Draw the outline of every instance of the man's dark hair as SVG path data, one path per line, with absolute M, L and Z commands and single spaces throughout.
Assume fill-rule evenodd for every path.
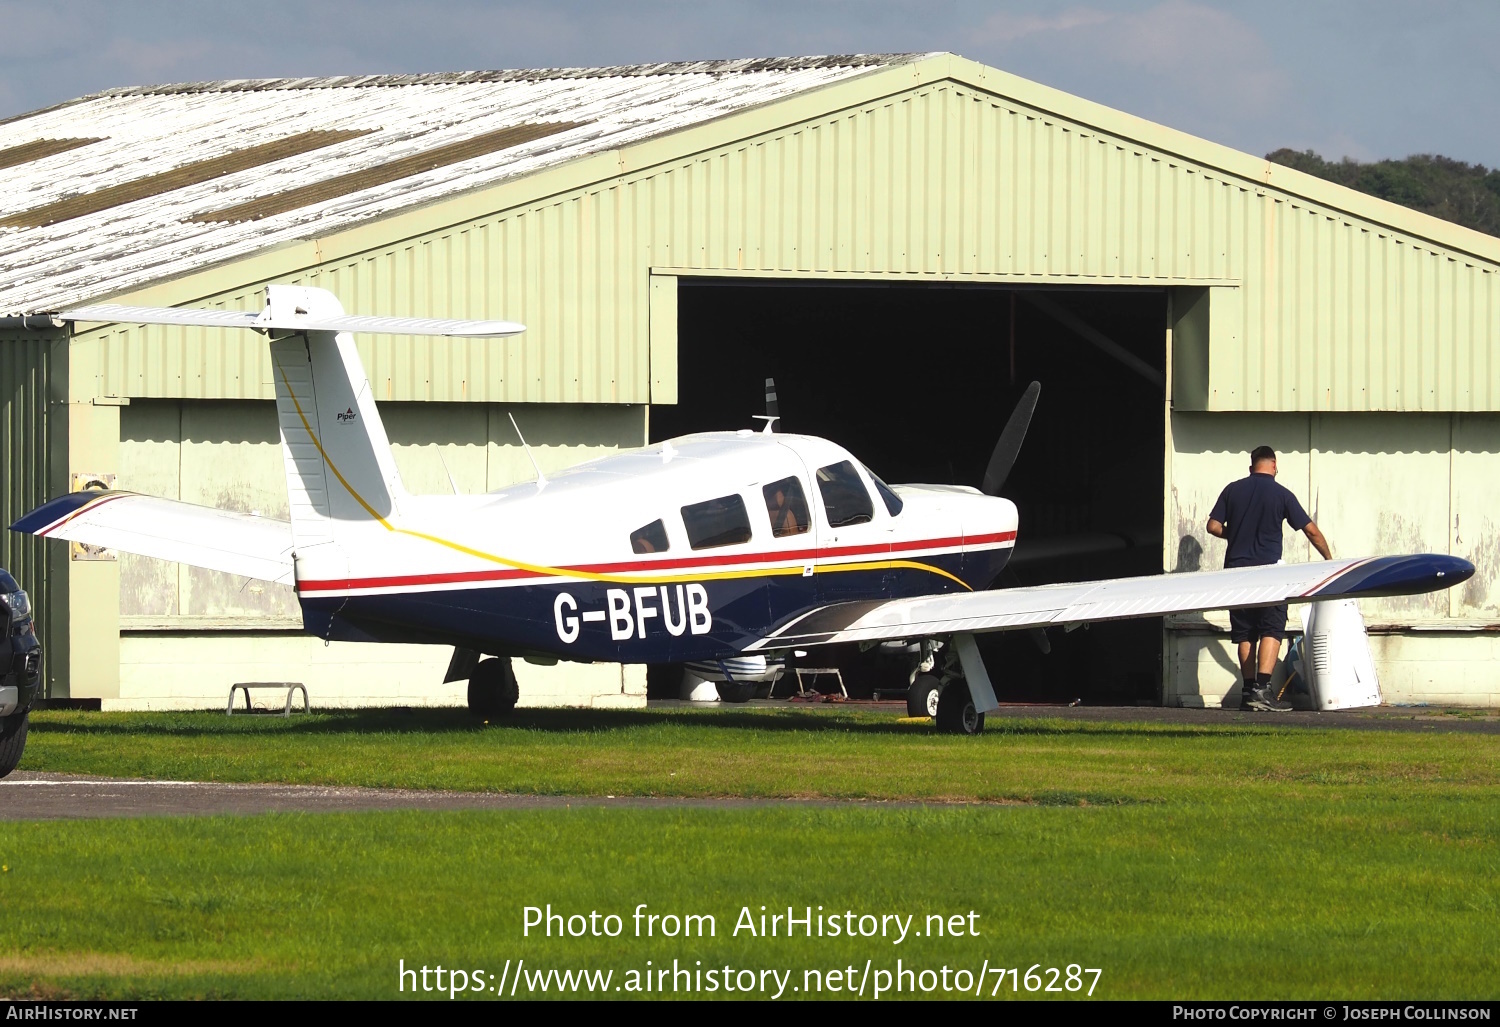
M 1263 445 L 1254 449 L 1250 454 L 1250 462 L 1252 467 L 1264 461 L 1276 461 L 1276 453 L 1271 447 Z

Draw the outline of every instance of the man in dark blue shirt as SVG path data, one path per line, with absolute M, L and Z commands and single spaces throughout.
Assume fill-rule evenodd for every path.
M 1275 451 L 1262 445 L 1251 452 L 1250 476 L 1226 485 L 1210 513 L 1207 530 L 1228 542 L 1224 566 L 1228 568 L 1274 564 L 1282 558 L 1282 522 L 1304 533 L 1324 559 L 1332 559 L 1328 542 L 1291 491 L 1276 482 L 1277 464 Z M 1285 711 L 1292 707 L 1270 691 L 1270 683 L 1285 635 L 1287 605 L 1230 611 L 1231 638 L 1237 645 L 1243 680 L 1241 710 Z

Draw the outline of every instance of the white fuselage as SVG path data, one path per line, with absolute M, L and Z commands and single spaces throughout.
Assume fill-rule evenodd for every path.
M 986 588 L 1013 547 L 1017 523 L 1014 504 L 959 486 L 907 485 L 885 490 L 844 448 L 816 437 L 745 432 L 703 433 L 603 457 L 537 482 L 520 483 L 483 496 L 403 496 L 388 518 L 341 525 L 339 545 L 298 554 L 298 587 L 311 627 L 326 613 L 325 636 L 342 637 L 337 621 L 358 625 L 352 637 L 400 634 L 478 643 L 499 633 L 517 648 L 576 658 L 648 662 L 703 658 L 732 651 L 789 618 L 820 605 Z

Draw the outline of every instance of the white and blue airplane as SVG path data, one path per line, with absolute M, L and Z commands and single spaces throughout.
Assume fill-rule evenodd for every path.
M 726 699 L 748 698 L 747 685 L 796 650 L 838 643 L 885 643 L 910 654 L 914 709 L 930 711 L 943 731 L 977 733 L 997 701 L 974 634 L 1290 602 L 1411 594 L 1452 587 L 1475 573 L 1472 564 L 1455 556 L 1419 554 L 994 589 L 1016 542 L 1017 507 L 998 494 L 1026 431 L 1039 388 L 1034 384 L 1002 434 L 982 489 L 951 485 L 887 485 L 843 447 L 819 437 L 751 430 L 702 433 L 617 453 L 484 495 L 412 495 L 403 486 L 351 331 L 471 337 L 515 335 L 525 329 L 515 323 L 347 316 L 334 294 L 313 288 L 270 286 L 262 313 L 93 305 L 46 315 L 55 322 L 78 321 L 249 328 L 269 336 L 290 512 L 287 522 L 118 490 L 61 495 L 19 519 L 13 529 L 295 586 L 307 632 L 329 640 L 443 644 L 456 649 L 447 680 L 469 679 L 469 705 L 488 717 L 510 712 L 518 698 L 509 658 L 694 665 L 719 679 Z

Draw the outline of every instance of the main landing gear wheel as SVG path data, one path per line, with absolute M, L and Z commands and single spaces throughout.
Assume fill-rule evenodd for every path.
M 518 700 L 518 686 L 508 658 L 488 658 L 479 661 L 469 679 L 468 690 L 468 706 L 471 713 L 486 720 L 507 716 L 513 711 Z
M 744 703 L 754 698 L 756 691 L 756 682 L 736 682 L 718 681 L 715 686 L 721 701 L 729 703 Z
M 19 763 L 25 748 L 29 721 L 29 712 L 0 719 L 0 778 L 4 777 L 14 770 Z
M 985 716 L 977 711 L 967 684 L 961 681 L 953 681 L 939 695 L 936 717 L 936 725 L 939 732 L 969 735 L 976 735 L 983 730 Z
M 936 718 L 938 714 L 939 698 L 941 691 L 941 683 L 934 674 L 919 674 L 909 688 L 907 698 L 907 713 L 910 718 Z

